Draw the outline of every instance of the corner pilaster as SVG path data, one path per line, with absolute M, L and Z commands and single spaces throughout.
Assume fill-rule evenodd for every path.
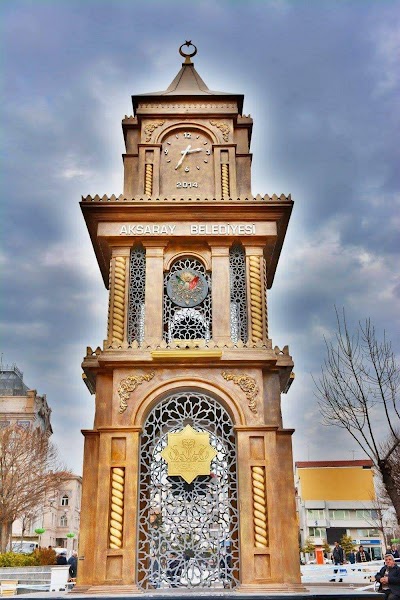
M 212 273 L 212 322 L 213 339 L 217 342 L 227 343 L 231 341 L 230 320 L 230 283 L 229 278 L 230 274 L 229 263 L 229 246 L 224 243 L 210 243 L 211 251 Z
M 158 346 L 163 338 L 163 297 L 164 275 L 163 269 L 164 257 L 164 249 L 168 243 L 159 241 L 143 240 L 142 243 L 146 250 L 146 273 L 145 296 L 145 304 L 146 308 L 145 317 L 145 344 L 154 347 Z
M 109 299 L 108 322 L 107 340 L 109 344 L 122 344 L 126 342 L 127 338 L 127 311 L 128 299 L 129 277 L 129 264 L 130 248 L 125 247 L 121 248 L 113 248 L 110 264 L 110 286 Z
M 248 245 L 244 242 L 246 257 L 247 289 L 247 293 L 249 300 L 249 336 L 253 343 L 260 342 L 266 342 L 268 335 L 264 282 L 264 265 L 263 248 L 258 246 L 252 246 Z

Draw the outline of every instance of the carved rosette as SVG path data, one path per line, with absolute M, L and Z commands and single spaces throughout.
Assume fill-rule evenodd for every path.
M 111 496 L 110 503 L 109 536 L 109 547 L 113 549 L 118 549 L 122 547 L 123 537 L 124 496 L 124 491 L 125 469 L 115 467 L 111 469 Z
M 253 413 L 257 414 L 257 409 L 256 398 L 259 392 L 259 389 L 256 383 L 255 379 L 246 374 L 238 375 L 231 374 L 226 371 L 222 372 L 222 376 L 225 380 L 229 381 L 233 381 L 245 394 L 248 401 L 248 405 L 250 409 Z
M 159 120 L 161 121 L 157 121 L 151 122 L 145 125 L 144 129 L 145 137 L 145 141 L 150 143 L 152 135 L 153 131 L 165 123 L 165 120 Z
M 258 548 L 264 548 L 268 547 L 267 509 L 266 499 L 265 476 L 265 468 L 263 467 L 254 466 L 251 468 L 252 484 L 253 510 L 253 521 L 255 545 Z
M 224 142 L 228 142 L 229 138 L 230 129 L 228 125 L 227 124 L 222 122 L 218 122 L 214 120 L 210 120 L 210 124 L 216 127 L 221 131 Z
M 260 256 L 249 256 L 249 269 L 250 291 L 251 323 L 252 341 L 263 340 L 263 315 L 262 317 L 263 310 L 262 291 L 260 265 Z
M 126 267 L 126 257 L 115 257 L 114 280 L 114 297 L 112 323 L 112 341 L 123 343 L 124 338 L 125 304 Z
M 154 376 L 156 372 L 152 372 L 142 375 L 129 376 L 125 379 L 121 381 L 120 386 L 119 384 L 118 392 L 120 399 L 119 413 L 123 413 L 127 409 L 129 397 L 131 392 L 133 391 L 141 384 L 145 381 L 150 381 Z

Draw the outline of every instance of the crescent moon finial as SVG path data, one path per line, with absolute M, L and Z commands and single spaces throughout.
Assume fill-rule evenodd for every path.
M 185 43 L 180 46 L 179 51 L 180 55 L 184 57 L 185 57 L 185 63 L 183 64 L 193 64 L 191 60 L 191 57 L 195 56 L 197 53 L 197 47 L 189 40 L 190 41 L 185 41 Z M 194 52 L 185 52 L 182 50 L 184 46 L 190 47 L 191 45 L 194 49 Z

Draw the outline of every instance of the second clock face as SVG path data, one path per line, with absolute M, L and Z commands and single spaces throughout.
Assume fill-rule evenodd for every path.
M 161 193 L 166 194 L 200 196 L 212 194 L 213 188 L 213 159 L 212 142 L 203 132 L 193 129 L 180 129 L 171 133 L 163 140 L 161 162 Z

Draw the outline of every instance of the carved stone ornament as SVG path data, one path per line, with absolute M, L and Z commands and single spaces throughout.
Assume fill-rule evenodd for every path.
M 226 123 L 218 122 L 214 120 L 210 120 L 210 124 L 216 127 L 221 131 L 223 138 L 225 142 L 228 142 L 230 130 L 229 126 Z
M 153 371 L 149 373 L 144 375 L 127 376 L 127 378 L 121 381 L 118 389 L 118 393 L 120 398 L 120 402 L 119 413 L 123 413 L 127 408 L 127 402 L 129 399 L 130 393 L 133 391 L 141 384 L 145 381 L 150 381 L 154 377 L 155 373 Z
M 181 476 L 189 485 L 197 476 L 204 475 L 209 475 L 211 468 L 211 462 L 218 453 L 210 444 L 210 434 L 207 432 L 198 432 L 188 425 L 178 433 L 169 433 L 167 446 L 160 454 L 168 464 L 168 476 Z
M 156 128 L 160 127 L 161 126 L 165 123 L 165 120 L 159 120 L 161 121 L 156 121 L 146 124 L 144 128 L 145 136 L 146 134 L 145 140 L 146 142 L 150 142 L 152 134 Z
M 250 409 L 253 413 L 257 414 L 256 396 L 258 395 L 259 391 L 255 379 L 245 374 L 241 375 L 234 375 L 225 371 L 221 373 L 223 378 L 228 381 L 233 381 L 245 394 L 248 401 L 248 405 Z

